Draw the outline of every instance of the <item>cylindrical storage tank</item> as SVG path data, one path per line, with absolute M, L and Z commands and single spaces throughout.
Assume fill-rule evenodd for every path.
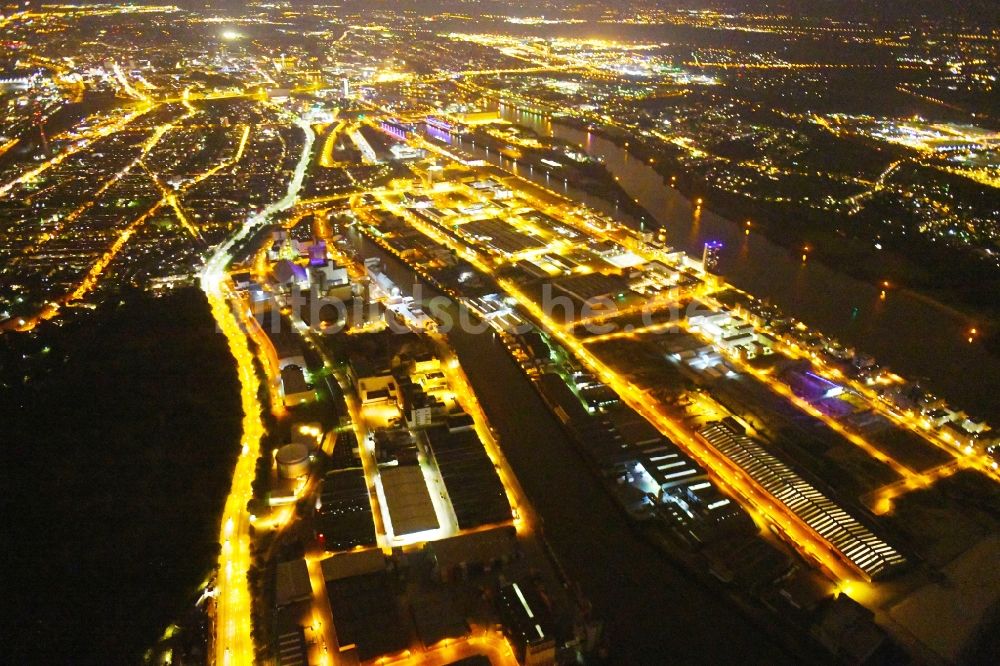
M 278 467 L 278 472 L 281 478 L 292 479 L 300 477 L 308 473 L 309 469 L 309 449 L 305 444 L 299 443 L 292 443 L 284 446 L 279 449 L 276 456 L 276 460 Z

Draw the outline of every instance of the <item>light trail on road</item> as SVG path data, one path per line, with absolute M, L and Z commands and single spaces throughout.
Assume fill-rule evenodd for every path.
M 210 263 L 203 272 L 202 285 L 216 321 L 226 339 L 237 366 L 243 412 L 241 450 L 234 473 L 232 487 L 224 507 L 220 542 L 222 546 L 216 583 L 215 640 L 214 664 L 248 664 L 254 661 L 254 648 L 251 636 L 251 599 L 246 574 L 251 563 L 248 502 L 252 497 L 252 483 L 255 475 L 256 461 L 260 454 L 260 441 L 265 432 L 261 416 L 262 408 L 257 397 L 259 381 L 254 368 L 254 359 L 241 325 L 230 305 L 231 293 L 227 285 L 224 269 L 229 259 L 223 254 Z
M 337 138 L 342 130 L 347 126 L 347 121 L 341 120 L 327 132 L 319 160 L 320 167 L 329 168 L 336 166 L 336 161 L 333 156 L 333 152 Z M 332 112 L 335 120 L 339 115 L 339 107 Z
M 146 102 L 142 104 L 139 109 L 114 122 L 97 127 L 81 139 L 65 148 L 62 152 L 5 184 L 0 186 L 0 196 L 6 195 L 15 187 L 30 181 L 51 168 L 60 164 L 68 158 L 87 148 L 97 140 L 120 131 L 136 119 L 154 109 L 158 105 Z
M 131 162 L 105 182 L 88 201 L 68 214 L 54 230 L 42 235 L 37 242 L 25 250 L 26 254 L 37 251 L 41 246 L 49 241 L 68 224 L 76 220 L 94 205 L 101 196 L 128 174 L 137 165 L 143 167 L 153 182 L 161 191 L 161 199 L 121 230 L 110 247 L 94 263 L 77 286 L 57 302 L 50 302 L 35 316 L 20 323 L 16 329 L 23 331 L 32 329 L 41 321 L 51 319 L 57 315 L 61 306 L 81 299 L 96 286 L 102 274 L 139 228 L 165 205 L 172 205 L 177 210 L 175 193 L 167 190 L 160 182 L 157 176 L 146 168 L 144 161 L 146 157 L 170 130 L 197 113 L 197 109 L 188 105 L 188 112 L 175 120 L 159 125 L 142 145 L 140 154 Z M 191 182 L 189 186 L 207 177 L 207 173 Z M 191 226 L 182 216 L 181 222 Z
M 223 510 L 220 540 L 223 546 L 219 561 L 217 580 L 214 653 L 213 663 L 225 665 L 251 664 L 256 660 L 251 631 L 252 599 L 246 575 L 251 562 L 250 514 L 246 505 L 251 498 L 257 460 L 260 455 L 260 441 L 266 430 L 261 419 L 263 408 L 258 399 L 260 383 L 254 367 L 254 356 L 249 347 L 247 330 L 243 321 L 253 316 L 231 290 L 226 272 L 231 261 L 233 248 L 253 231 L 267 223 L 270 217 L 295 205 L 311 157 L 315 135 L 310 125 L 301 118 L 295 122 L 303 131 L 306 137 L 299 161 L 284 197 L 248 219 L 230 239 L 218 247 L 206 263 L 201 273 L 201 286 L 209 302 L 213 315 L 226 338 L 237 365 L 241 388 L 241 400 L 244 415 L 241 453 L 234 471 L 231 489 Z M 239 311 L 239 318 L 234 312 L 234 307 Z
M 13 138 L 8 141 L 0 146 L 0 157 L 1 157 L 12 148 L 19 143 L 19 138 Z

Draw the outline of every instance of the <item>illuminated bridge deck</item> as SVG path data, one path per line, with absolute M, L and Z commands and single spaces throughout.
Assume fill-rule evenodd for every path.
M 905 558 L 788 467 L 747 436 L 735 432 L 721 423 L 712 423 L 698 432 L 707 442 L 742 469 L 774 498 L 784 505 L 868 577 L 873 579 L 906 562 Z

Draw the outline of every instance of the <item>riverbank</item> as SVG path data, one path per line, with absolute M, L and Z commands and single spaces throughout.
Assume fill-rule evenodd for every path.
M 666 653 L 685 663 L 730 662 L 740 659 L 772 663 L 795 663 L 794 656 L 732 601 L 662 551 L 645 531 L 632 522 L 615 500 L 499 338 L 489 332 L 476 333 L 456 325 L 447 335 L 491 424 L 496 428 L 503 452 L 541 520 L 544 533 L 570 579 L 577 581 L 585 597 L 593 603 L 595 616 L 605 621 L 609 663 L 654 663 Z M 371 238 L 356 231 L 349 236 L 363 256 L 376 256 L 384 262 L 387 274 L 406 292 L 409 284 L 424 283 L 424 297 L 450 289 L 429 275 L 418 274 L 404 261 Z
M 870 230 L 863 227 L 859 220 L 854 220 L 852 229 L 840 233 L 820 226 L 806 215 L 790 211 L 780 215 L 751 201 L 723 192 L 688 174 L 682 165 L 665 157 L 663 151 L 632 134 L 595 127 L 571 117 L 559 118 L 560 123 L 605 139 L 650 165 L 661 176 L 663 187 L 672 187 L 689 200 L 702 199 L 706 208 L 731 221 L 750 221 L 751 233 L 762 233 L 772 242 L 786 249 L 790 257 L 801 256 L 803 247 L 808 247 L 810 260 L 820 261 L 834 269 L 877 288 L 887 281 L 895 288 L 905 288 L 921 298 L 979 324 L 979 329 L 994 331 L 1000 324 L 1000 303 L 994 297 L 1000 290 L 1000 270 L 985 265 L 970 252 L 921 240 L 905 242 L 899 239 L 879 239 L 882 249 L 876 249 Z
M 599 160 L 591 158 L 572 159 L 568 154 L 575 147 L 567 142 L 545 137 L 549 144 L 536 147 L 522 147 L 517 150 L 517 160 L 512 157 L 511 148 L 501 140 L 483 131 L 477 131 L 462 138 L 471 139 L 473 147 L 486 147 L 488 153 L 491 148 L 501 159 L 501 166 L 505 157 L 511 165 L 521 171 L 527 165 L 530 174 L 544 174 L 550 187 L 557 188 L 563 184 L 573 183 L 574 187 L 608 203 L 613 202 L 617 213 L 641 221 L 652 219 L 649 212 L 636 203 L 607 170 Z
M 641 160 L 627 149 L 599 135 L 512 108 L 501 109 L 504 119 L 580 146 L 590 154 L 604 158 L 605 168 L 617 178 L 624 190 L 646 210 L 665 233 L 668 244 L 698 259 L 705 241 L 721 241 L 724 245 L 721 260 L 721 273 L 728 283 L 777 307 L 786 315 L 839 340 L 843 345 L 871 355 L 898 374 L 921 383 L 923 387 L 945 398 L 951 405 L 992 422 L 1000 421 L 1000 356 L 997 352 L 997 329 L 960 313 L 956 306 L 940 306 L 935 299 L 891 285 L 888 289 L 854 278 L 827 265 L 810 254 L 807 260 L 752 228 L 749 236 L 743 226 L 704 208 L 698 208 L 674 188 L 666 186 L 662 175 L 646 160 Z M 590 205 L 609 214 L 613 206 L 575 190 L 570 183 L 566 196 L 581 197 Z M 538 176 L 516 170 L 509 172 L 537 182 Z M 614 214 L 625 223 L 638 229 L 638 221 Z M 972 328 L 977 329 L 971 344 L 968 339 Z

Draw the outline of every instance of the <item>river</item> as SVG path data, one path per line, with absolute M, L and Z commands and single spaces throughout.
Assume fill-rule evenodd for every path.
M 671 562 L 635 532 L 500 341 L 491 332 L 469 333 L 456 326 L 448 335 L 490 421 L 497 432 L 503 452 L 544 525 L 545 534 L 568 575 L 579 584 L 600 619 L 605 620 L 610 646 L 609 663 L 623 664 L 682 663 L 791 663 L 793 659 L 716 592 L 701 585 L 684 570 Z M 416 276 L 406 265 L 352 229 L 348 235 L 363 257 L 379 256 L 385 264 L 387 273 L 405 293 L 411 293 Z M 426 298 L 438 294 L 432 287 L 421 285 Z
M 927 385 L 957 407 L 982 415 L 995 424 L 1000 422 L 1000 360 L 978 343 L 968 344 L 967 333 L 976 324 L 955 310 L 908 290 L 890 290 L 883 301 L 877 288 L 815 260 L 803 263 L 800 256 L 756 233 L 745 235 L 743 227 L 706 209 L 696 216 L 694 206 L 678 191 L 666 185 L 657 171 L 614 143 L 598 135 L 557 122 L 540 115 L 505 107 L 500 110 L 507 120 L 583 147 L 589 154 L 603 157 L 608 171 L 619 177 L 622 188 L 642 205 L 667 232 L 667 243 L 698 257 L 706 240 L 723 241 L 722 273 L 734 286 L 777 304 L 786 313 L 848 345 L 871 354 L 898 373 L 912 379 L 925 379 Z M 565 184 L 559 178 L 503 160 L 503 167 L 611 214 L 616 206 Z M 501 157 L 494 152 L 489 155 L 465 141 L 461 147 L 500 165 Z

